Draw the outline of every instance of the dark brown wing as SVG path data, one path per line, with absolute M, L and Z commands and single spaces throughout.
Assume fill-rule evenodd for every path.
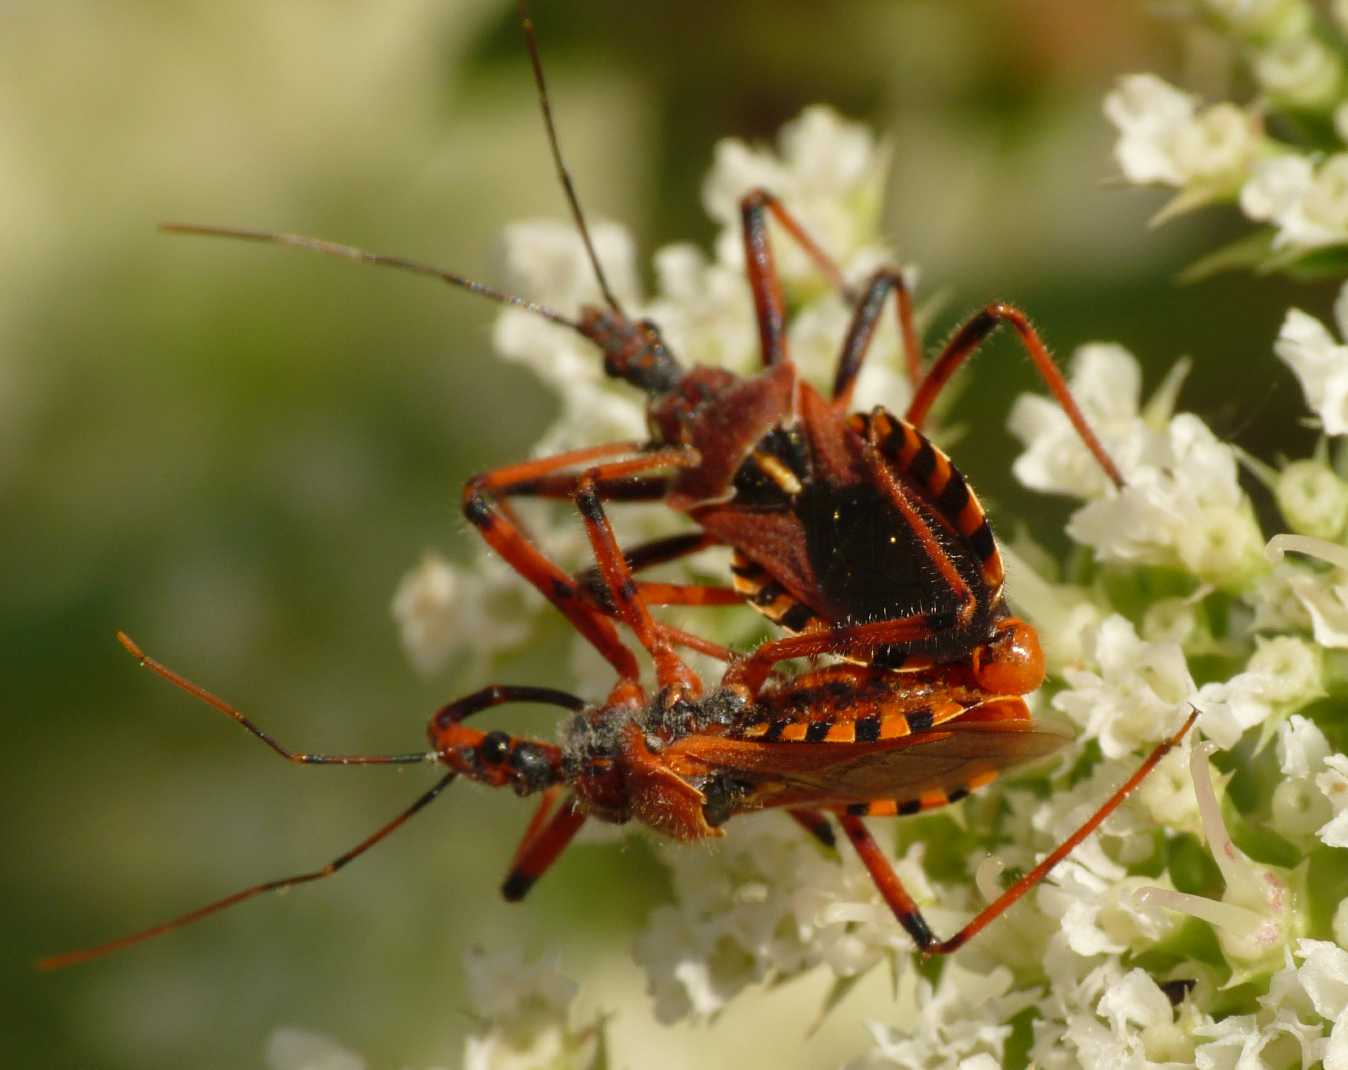
M 853 744 L 757 743 L 750 741 L 725 741 L 711 754 L 700 755 L 717 773 L 759 790 L 747 792 L 744 809 L 779 806 L 839 807 L 879 800 L 915 800 L 928 793 L 945 794 L 974 790 L 995 778 L 999 771 L 1052 754 L 1070 740 L 1070 736 L 1028 721 L 999 721 L 965 722 L 958 718 L 933 731 L 884 742 Z

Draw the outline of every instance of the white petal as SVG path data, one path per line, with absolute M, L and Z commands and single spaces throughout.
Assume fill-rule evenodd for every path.
M 1296 955 L 1303 960 L 1297 972 L 1299 981 L 1319 1014 L 1330 1021 L 1335 1020 L 1348 1009 L 1348 951 L 1328 941 L 1302 939 L 1297 944 Z
M 1241 207 L 1245 214 L 1256 221 L 1278 222 L 1287 217 L 1310 189 L 1313 179 L 1313 168 L 1309 159 L 1291 153 L 1272 157 L 1257 164 L 1250 178 L 1242 188 L 1240 196 Z

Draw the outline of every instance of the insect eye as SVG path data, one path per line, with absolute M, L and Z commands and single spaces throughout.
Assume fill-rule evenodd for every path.
M 484 764 L 496 765 L 506 760 L 510 753 L 509 735 L 495 730 L 484 737 L 478 747 L 478 757 Z
M 552 782 L 552 769 L 546 757 L 528 744 L 522 744 L 509 753 L 510 765 L 516 775 L 514 779 L 517 792 L 522 795 L 529 794 L 542 789 Z

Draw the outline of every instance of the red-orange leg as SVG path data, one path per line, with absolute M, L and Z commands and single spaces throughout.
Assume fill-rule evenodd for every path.
M 1017 333 L 1034 366 L 1065 413 L 1079 436 L 1116 487 L 1122 488 L 1125 481 L 1084 417 L 1045 345 L 1024 313 L 1010 304 L 994 303 L 977 313 L 959 329 L 933 364 L 918 388 L 905 416 L 908 422 L 920 429 L 938 395 L 960 365 L 973 355 L 1000 323 L 1009 323 Z
M 935 623 L 926 613 L 911 616 L 856 625 L 832 627 L 763 643 L 750 655 L 732 665 L 722 679 L 723 686 L 743 689 L 750 698 L 757 695 L 775 665 L 786 660 L 823 654 L 839 654 L 859 656 L 883 646 L 912 644 L 931 637 L 934 632 L 951 626 L 953 622 L 945 617 Z
M 464 488 L 463 507 L 465 516 L 479 531 L 483 538 L 524 578 L 560 610 L 575 627 L 624 678 L 637 680 L 640 670 L 632 653 L 623 645 L 612 622 L 600 610 L 584 598 L 575 581 L 533 545 L 525 531 L 496 500 L 497 493 L 508 493 L 511 487 L 608 458 L 629 454 L 628 459 L 598 465 L 589 470 L 596 481 L 623 478 L 662 468 L 672 468 L 696 463 L 696 451 L 669 450 L 640 454 L 641 444 L 628 442 L 602 445 L 497 469 L 470 479 Z
M 856 308 L 840 354 L 833 387 L 833 404 L 835 409 L 844 412 L 850 407 L 852 393 L 890 293 L 894 293 L 900 334 L 904 350 L 905 366 L 909 380 L 915 391 L 921 380 L 921 347 L 916 330 L 911 295 L 899 270 L 885 267 L 872 275 Z
M 624 557 L 631 572 L 637 573 L 649 568 L 683 559 L 720 543 L 716 537 L 704 531 L 691 531 L 644 542 L 624 550 Z M 588 596 L 603 604 L 606 595 L 606 586 L 597 568 L 592 566 L 577 573 L 575 579 Z M 596 489 L 601 500 L 607 502 L 616 500 L 606 495 L 604 484 L 596 482 Z M 605 604 L 606 611 L 613 613 L 615 607 Z M 566 496 L 574 497 L 574 485 Z
M 512 902 L 522 899 L 533 885 L 556 860 L 574 837 L 586 819 L 586 814 L 573 797 L 568 797 L 561 805 L 557 813 L 547 820 L 552 807 L 552 798 L 546 793 L 520 846 L 501 890 L 505 899 Z
M 584 709 L 587 703 L 577 696 L 555 689 L 521 685 L 491 684 L 444 706 L 431 717 L 427 730 L 433 744 L 437 742 L 437 732 L 443 732 L 448 726 L 459 724 L 470 716 L 506 703 L 531 703 L 556 706 L 574 712 Z
M 732 588 L 704 585 L 675 584 L 641 581 L 636 583 L 639 599 L 649 606 L 664 606 L 673 605 L 706 607 L 740 605 L 744 604 L 745 596 Z
M 836 846 L 836 842 L 833 830 L 825 814 L 817 810 L 803 809 L 789 809 L 786 814 L 825 847 L 832 848 Z
M 729 663 L 737 657 L 736 653 L 724 645 L 715 643 L 702 637 L 664 623 L 657 623 L 655 628 L 675 646 L 691 650 L 725 663 Z
M 676 688 L 692 694 L 701 693 L 700 681 L 675 652 L 667 636 L 658 629 L 639 591 L 598 496 L 593 478 L 588 474 L 581 478 L 575 497 L 576 504 L 582 516 L 594 553 L 598 570 L 605 583 L 605 594 L 616 608 L 618 617 L 629 627 L 654 660 L 657 679 L 662 688 Z
M 921 349 L 915 326 L 911 296 L 898 269 L 888 268 L 877 270 L 868 281 L 859 299 L 845 280 L 836 262 L 817 244 L 800 223 L 773 194 L 757 188 L 740 201 L 748 280 L 753 294 L 764 364 L 771 365 L 787 360 L 785 306 L 768 236 L 766 214 L 770 214 L 815 264 L 848 304 L 857 304 L 839 360 L 833 394 L 836 409 L 845 410 L 890 291 L 895 293 L 898 324 L 905 351 L 905 367 L 915 390 L 921 378 Z
M 843 828 L 897 919 L 925 955 L 948 954 L 956 951 L 1026 894 L 1083 841 L 1114 811 L 1168 753 L 1181 742 L 1198 717 L 1198 709 L 1193 709 L 1180 728 L 1171 736 L 1159 743 L 1138 768 L 1104 803 L 1091 817 L 1031 870 L 1017 880 L 954 935 L 946 940 L 938 940 L 860 818 L 842 811 L 837 816 Z
M 765 212 L 769 212 L 807 254 L 850 305 L 853 297 L 837 265 L 808 234 L 795 218 L 788 213 L 775 196 L 763 189 L 755 189 L 740 199 L 740 207 L 747 276 L 753 298 L 758 326 L 763 364 L 769 366 L 788 361 L 785 302 L 769 236 Z

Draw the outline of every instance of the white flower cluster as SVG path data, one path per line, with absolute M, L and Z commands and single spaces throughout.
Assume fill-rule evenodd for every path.
M 465 962 L 466 985 L 476 1017 L 482 1021 L 482 1030 L 469 1037 L 462 1063 L 464 1070 L 577 1070 L 593 1065 L 602 1027 L 599 1022 L 579 1028 L 571 1024 L 571 1008 L 579 986 L 561 973 L 556 957 L 530 962 L 513 946 L 490 953 L 480 949 L 469 950 Z
M 1193 414 L 1171 413 L 1183 370 L 1171 379 L 1144 408 L 1140 405 L 1141 375 L 1135 358 L 1119 345 L 1099 344 L 1083 346 L 1073 358 L 1071 384 L 1074 396 L 1126 480 L 1121 493 L 1107 493 L 1108 481 L 1080 440 L 1063 410 L 1047 397 L 1023 395 L 1013 407 L 1008 427 L 1027 447 L 1012 469 L 1024 484 L 1036 490 L 1086 499 L 1086 503 L 1072 518 L 1067 532 L 1105 561 L 1182 568 L 1213 584 L 1242 585 L 1265 568 L 1262 538 L 1249 503 L 1238 482 L 1236 455 Z
M 1119 345 L 1082 346 L 1071 363 L 1071 390 L 1127 481 L 1120 492 L 1103 476 L 1059 407 L 1037 394 L 1016 401 L 1009 426 L 1025 446 L 1013 469 L 1027 487 L 1080 500 L 1067 533 L 1087 551 L 1070 584 L 1030 565 L 1043 554 L 1006 547 L 1011 600 L 1040 631 L 1053 675 L 1042 705 L 1074 724 L 1078 739 L 1054 769 L 1020 776 L 1002 790 L 900 825 L 873 824 L 878 839 L 934 928 L 945 936 L 1001 890 L 996 865 L 929 876 L 953 839 L 1024 871 L 1076 829 L 1194 705 L 1202 711 L 1201 731 L 1227 753 L 1188 744 L 1164 760 L 1130 800 L 1042 884 L 938 973 L 911 968 L 911 947 L 852 851 L 827 852 L 779 814 L 734 820 L 714 846 L 661 848 L 674 893 L 636 940 L 658 1020 L 709 1019 L 771 984 L 820 968 L 836 977 L 830 1008 L 865 971 L 888 964 L 904 996 L 870 1025 L 870 1048 L 851 1065 L 991 1069 L 1011 1057 L 1040 1066 L 1348 1067 L 1348 906 L 1330 924 L 1306 873 L 1348 845 L 1348 757 L 1337 752 L 1343 684 L 1326 649 L 1348 647 L 1348 486 L 1326 452 L 1272 469 L 1222 443 L 1196 415 L 1175 411 L 1184 370 L 1180 365 L 1145 403 L 1137 361 Z M 884 254 L 873 233 L 886 155 L 863 130 L 815 108 L 784 130 L 778 152 L 724 143 L 704 192 L 709 212 L 724 226 L 713 258 L 683 245 L 656 254 L 656 296 L 640 298 L 631 243 L 616 227 L 595 228 L 601 257 L 628 311 L 656 319 L 677 354 L 743 371 L 754 368 L 758 344 L 739 246 L 735 199 L 755 184 L 772 187 L 856 279 Z M 1265 137 L 1255 109 L 1209 108 L 1145 75 L 1113 94 L 1106 108 L 1123 133 L 1119 158 L 1130 178 L 1180 187 L 1188 199 L 1245 198 L 1266 161 L 1293 152 Z M 468 654 L 479 665 L 525 641 L 552 611 L 485 550 L 463 568 L 430 557 L 401 586 L 394 606 L 412 657 L 427 672 Z M 535 446 L 538 453 L 645 436 L 639 396 L 604 379 L 596 354 L 573 334 L 516 310 L 502 314 L 495 339 L 505 357 L 526 364 L 559 395 L 560 415 Z M 1324 73 L 1295 78 L 1304 3 L 1212 3 L 1203 11 L 1255 54 L 1269 101 L 1315 100 Z M 524 293 L 568 311 L 599 296 L 570 228 L 534 223 L 511 228 L 508 252 Z M 1277 343 L 1328 435 L 1348 427 L 1348 349 L 1312 318 L 1293 310 Z M 776 242 L 792 309 L 791 344 L 807 375 L 823 376 L 836 356 L 848 310 L 783 240 Z M 580 525 L 561 507 L 518 510 L 543 548 L 570 569 L 588 563 Z M 856 403 L 903 408 L 897 342 L 885 331 Z M 1240 478 L 1242 466 L 1273 489 L 1289 533 L 1266 542 Z M 700 634 L 731 643 L 759 634 L 755 615 L 724 611 L 688 619 Z M 623 540 L 675 531 L 679 519 L 661 508 L 634 508 L 618 520 Z M 482 1010 L 492 1026 L 480 1043 L 499 1053 L 514 1011 L 505 1005 Z M 606 668 L 581 671 L 595 695 L 609 682 Z M 552 1035 L 531 1031 L 516 1051 Z
M 1230 41 L 1236 58 L 1248 69 L 1259 95 L 1243 105 L 1221 102 L 1207 106 L 1153 74 L 1129 74 L 1107 98 L 1104 111 L 1120 132 L 1115 155 L 1125 177 L 1132 183 L 1168 186 L 1179 191 L 1157 220 L 1216 201 L 1235 201 L 1250 220 L 1267 225 L 1271 243 L 1243 244 L 1241 259 L 1277 266 L 1296 262 L 1312 251 L 1348 243 L 1348 19 L 1338 4 L 1331 25 L 1308 0 L 1191 0 L 1188 10 Z M 1285 114 L 1292 122 L 1268 122 Z
M 655 911 L 635 946 L 636 957 L 647 973 L 657 1019 L 667 1023 L 686 1017 L 709 1019 L 745 988 L 795 976 L 823 964 L 840 979 L 856 977 L 884 960 L 898 968 L 898 953 L 911 946 L 854 852 L 827 852 L 782 815 L 766 815 L 745 821 L 709 850 L 694 850 L 673 843 L 661 849 L 674 881 L 674 902 Z M 901 858 L 889 857 L 910 891 L 934 920 L 958 922 L 959 912 L 950 913 L 951 899 L 932 888 L 921 867 L 922 848 L 916 847 Z

